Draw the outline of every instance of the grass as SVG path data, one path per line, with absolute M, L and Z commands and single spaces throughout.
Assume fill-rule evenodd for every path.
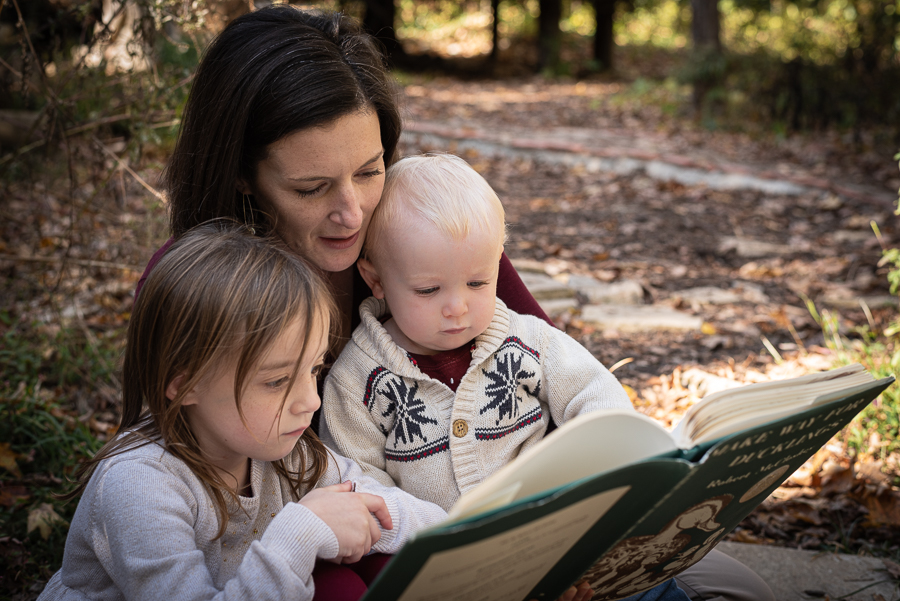
M 0 561 L 9 567 L 0 577 L 0 597 L 26 591 L 34 584 L 43 584 L 60 565 L 68 527 L 75 509 L 75 503 L 63 504 L 53 496 L 65 490 L 79 462 L 99 449 L 104 440 L 89 426 L 91 415 L 80 415 L 72 398 L 84 393 L 84 388 L 113 380 L 119 344 L 111 339 L 100 345 L 88 339 L 77 329 L 64 328 L 51 335 L 41 325 L 12 322 L 7 311 L 0 314 L 4 329 L 0 351 L 0 459 L 2 483 L 0 490 L 0 530 L 6 538 L 0 545 Z
M 875 378 L 884 378 L 892 375 L 900 376 L 900 318 L 892 313 L 886 324 L 877 324 L 867 307 L 863 307 L 870 323 L 853 328 L 853 339 L 842 334 L 839 314 L 829 310 L 818 311 L 812 301 L 806 298 L 806 307 L 822 329 L 826 346 L 835 353 L 836 365 L 859 363 L 865 366 Z M 890 473 L 895 485 L 900 485 L 900 386 L 894 385 L 889 388 L 877 399 L 863 410 L 844 430 L 839 437 L 858 458 L 870 458 L 884 463 L 884 469 Z M 885 244 L 877 226 L 874 222 L 872 226 L 883 248 L 881 266 L 888 266 L 887 278 L 893 295 L 900 293 L 900 249 Z M 900 216 L 900 199 L 895 214 Z M 900 152 L 894 158 L 900 162 Z

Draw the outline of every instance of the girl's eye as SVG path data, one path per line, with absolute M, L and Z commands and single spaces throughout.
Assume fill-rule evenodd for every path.
M 312 368 L 311 373 L 314 378 L 316 378 L 321 375 L 324 369 L 324 365 L 323 364 L 319 364 Z
M 285 376 L 276 380 L 266 383 L 266 386 L 273 389 L 277 389 L 287 384 L 290 380 L 290 378 Z
M 305 198 L 309 197 L 314 196 L 324 189 L 325 185 L 324 183 L 310 190 L 296 190 L 296 194 L 301 198 Z
M 427 296 L 433 294 L 439 290 L 439 287 L 428 287 L 430 288 L 416 289 L 415 294 L 419 296 Z

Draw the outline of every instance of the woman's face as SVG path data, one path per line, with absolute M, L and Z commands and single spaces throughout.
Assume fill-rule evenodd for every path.
M 267 157 L 258 164 L 253 190 L 242 190 L 254 193 L 260 207 L 274 219 L 276 232 L 297 253 L 323 270 L 330 272 L 341 271 L 353 266 L 360 254 L 371 215 L 379 201 L 384 183 L 384 164 L 379 122 L 375 110 L 366 110 L 341 117 L 329 124 L 295 132 L 270 145 Z

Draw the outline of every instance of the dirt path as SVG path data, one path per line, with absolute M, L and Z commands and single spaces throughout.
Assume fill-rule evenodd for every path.
M 497 191 L 505 205 L 511 230 L 507 254 L 560 279 L 584 275 L 602 283 L 639 283 L 639 305 L 662 307 L 700 318 L 702 325 L 695 329 L 631 331 L 600 327 L 584 318 L 584 298 L 575 312 L 562 312 L 557 321 L 608 366 L 621 363 L 615 374 L 634 391 L 638 409 L 666 423 L 677 419 L 690 401 L 690 376 L 698 374 L 744 383 L 829 367 L 835 358 L 807 304 L 808 300 L 845 335 L 864 325 L 883 326 L 897 314 L 896 298 L 889 295 L 885 268 L 879 265 L 883 246 L 897 246 L 899 234 L 893 209 L 900 181 L 892 151 L 868 146 L 855 153 L 839 135 L 813 135 L 782 141 L 756 140 L 747 135 L 695 130 L 646 109 L 631 111 L 603 100 L 603 84 L 479 83 L 446 80 L 406 86 L 406 127 L 401 152 L 452 151 L 466 157 Z M 844 551 L 896 547 L 898 527 L 866 521 L 871 490 L 885 490 L 877 465 L 849 466 L 845 449 L 822 450 L 803 474 L 796 475 L 731 534 L 731 540 L 811 548 L 831 545 Z M 896 492 L 884 497 L 898 507 Z M 872 231 L 873 221 L 881 232 L 880 242 Z M 827 471 L 826 481 L 812 479 Z
M 644 303 L 665 304 L 703 317 L 703 333 L 629 333 L 594 331 L 574 317 L 568 330 L 609 364 L 629 357 L 634 360 L 619 376 L 636 386 L 678 367 L 752 364 L 772 360 L 764 339 L 785 356 L 823 346 L 821 329 L 807 310 L 804 297 L 824 308 L 840 308 L 846 327 L 867 322 L 859 301 L 864 300 L 874 320 L 894 310 L 883 269 L 878 267 L 882 249 L 869 223 L 876 222 L 887 245 L 897 234 L 888 171 L 866 178 L 863 163 L 847 164 L 825 177 L 818 166 L 837 150 L 813 139 L 793 141 L 776 152 L 741 135 L 711 134 L 703 144 L 694 144 L 693 135 L 610 127 L 612 118 L 590 109 L 590 89 L 578 93 L 577 86 L 522 84 L 448 82 L 406 87 L 407 130 L 403 151 L 450 150 L 465 155 L 497 190 L 507 207 L 512 235 L 507 252 L 512 258 L 540 261 L 554 274 L 590 275 L 602 281 L 636 280 L 644 288 Z M 730 295 L 698 296 L 697 288 L 720 290 Z M 808 153 L 794 163 L 801 149 Z

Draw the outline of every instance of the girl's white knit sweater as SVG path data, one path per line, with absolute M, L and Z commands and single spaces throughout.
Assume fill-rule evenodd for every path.
M 329 527 L 305 506 L 291 501 L 291 491 L 269 462 L 251 461 L 252 497 L 240 497 L 241 508 L 232 513 L 225 536 L 214 539 L 220 524 L 207 488 L 182 461 L 154 443 L 121 454 L 100 463 L 79 502 L 66 542 L 62 568 L 52 577 L 39 599 L 94 600 L 286 600 L 297 601 L 313 599 L 314 587 L 311 575 L 316 557 L 331 558 L 338 554 L 338 541 Z M 394 530 L 383 532 L 374 550 L 393 554 L 415 530 L 444 520 L 447 514 L 437 506 L 419 500 L 395 488 L 386 488 L 362 474 L 357 464 L 333 454 L 319 487 L 350 480 L 357 482 L 357 491 L 382 495 L 393 519 Z M 297 471 L 301 463 L 298 450 L 284 460 L 289 471 Z

